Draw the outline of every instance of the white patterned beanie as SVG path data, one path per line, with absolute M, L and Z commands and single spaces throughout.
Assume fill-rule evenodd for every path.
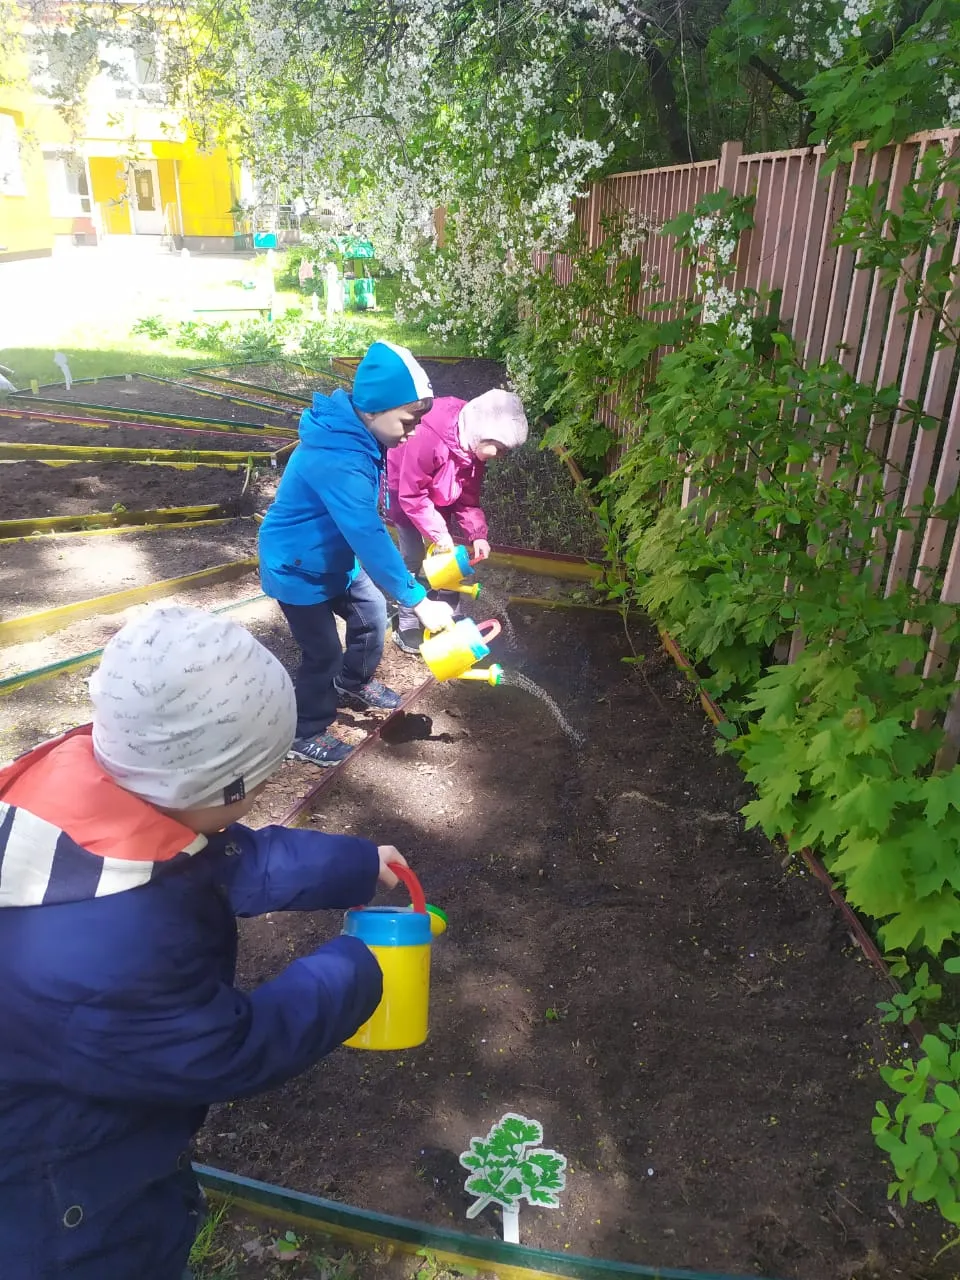
M 188 606 L 156 609 L 127 624 L 107 644 L 99 667 L 89 682 L 93 706 L 93 748 L 98 763 L 122 788 L 155 805 L 176 810 L 234 804 L 278 770 L 295 737 L 296 709 L 292 681 L 281 663 L 244 628 L 234 622 Z
M 465 403 L 461 410 L 459 419 L 461 439 L 467 449 L 473 450 L 484 441 L 496 442 L 508 449 L 513 449 L 525 443 L 528 437 L 528 424 L 521 400 L 516 394 L 500 389 L 493 389 Z

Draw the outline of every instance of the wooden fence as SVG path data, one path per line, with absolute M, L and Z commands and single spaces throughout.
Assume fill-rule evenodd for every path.
M 873 555 L 871 566 L 877 585 L 888 593 L 908 578 L 922 591 L 936 581 L 944 603 L 960 604 L 960 524 L 955 520 L 917 518 L 916 509 L 929 485 L 939 505 L 955 492 L 960 476 L 960 364 L 956 347 L 944 340 L 944 332 L 958 316 L 938 316 L 928 309 L 906 315 L 904 278 L 891 290 L 884 288 L 876 272 L 859 267 L 855 249 L 835 245 L 835 227 L 853 187 L 879 182 L 888 209 L 896 213 L 925 153 L 932 148 L 949 151 L 960 148 L 959 130 L 940 130 L 923 134 L 871 154 L 858 147 L 852 161 L 827 173 L 823 148 L 743 155 L 739 142 L 724 143 L 719 160 L 617 175 L 596 183 L 577 205 L 577 219 L 589 248 L 604 240 L 604 220 L 613 214 L 632 213 L 654 228 L 692 208 L 704 194 L 725 188 L 735 195 L 755 195 L 754 227 L 740 239 L 732 288 L 781 290 L 780 314 L 808 367 L 835 358 L 866 386 L 899 388 L 901 401 L 917 401 L 941 427 L 923 432 L 903 413 L 875 429 L 870 445 L 884 460 L 886 493 L 900 502 L 907 523 L 890 546 Z M 637 314 L 664 317 L 680 314 L 695 285 L 673 238 L 652 233 L 639 249 L 648 278 L 660 282 L 636 301 Z M 944 719 L 949 741 L 939 760 L 942 767 L 955 763 L 960 745 L 960 697 Z M 932 634 L 923 672 L 931 676 L 958 657 Z M 636 428 L 613 394 L 601 416 L 626 440 Z M 551 265 L 558 283 L 572 279 L 573 263 L 555 254 Z M 951 227 L 953 267 L 960 269 L 960 219 Z M 906 274 L 923 272 L 927 263 L 905 263 Z M 795 656 L 802 641 L 794 636 L 789 652 Z M 653 304 L 675 304 L 653 312 Z

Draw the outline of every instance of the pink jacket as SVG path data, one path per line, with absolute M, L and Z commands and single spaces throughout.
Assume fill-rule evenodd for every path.
M 466 402 L 453 396 L 437 398 L 410 439 L 387 453 L 387 480 L 390 509 L 399 509 L 428 541 L 435 542 L 448 536 L 448 519 L 454 515 L 467 541 L 488 538 L 487 522 L 480 505 L 480 493 L 486 466 L 460 443 L 458 415 Z

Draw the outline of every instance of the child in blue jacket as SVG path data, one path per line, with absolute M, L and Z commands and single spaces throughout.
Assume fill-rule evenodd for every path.
M 7 1280 L 181 1280 L 202 1209 L 188 1149 L 209 1105 L 270 1089 L 302 1071 L 355 1033 L 381 1000 L 381 973 L 372 952 L 354 937 L 336 937 L 250 993 L 234 987 L 238 917 L 274 911 L 350 907 L 372 898 L 378 883 L 397 883 L 387 863 L 404 861 L 395 849 L 359 838 L 272 827 L 254 831 L 238 823 L 290 749 L 296 718 L 294 692 L 283 666 L 241 626 L 194 609 L 167 607 L 130 623 L 112 639 L 91 682 L 94 722 L 36 749 L 0 773 L 0 1273 Z
M 357 369 L 351 394 L 339 389 L 331 397 L 316 395 L 300 421 L 300 444 L 293 453 L 259 533 L 260 574 L 264 592 L 278 601 L 302 654 L 296 684 L 298 718 L 292 755 L 323 767 L 339 764 L 351 749 L 329 730 L 339 706 L 394 710 L 401 697 L 373 677 L 382 657 L 387 621 L 386 594 L 413 611 L 423 627 L 436 632 L 453 624 L 453 611 L 447 603 L 430 599 L 403 561 L 378 513 L 386 450 L 408 438 L 433 403 L 428 376 L 407 349 L 379 341 L 370 347 Z M 337 614 L 346 621 L 346 652 L 342 651 L 336 624 Z

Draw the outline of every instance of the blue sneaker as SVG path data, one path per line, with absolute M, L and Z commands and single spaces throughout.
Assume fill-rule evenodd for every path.
M 356 690 L 347 690 L 335 679 L 334 684 L 339 706 L 360 710 L 372 709 L 388 711 L 396 710 L 401 704 L 401 696 L 376 679 L 372 679 Z
M 344 762 L 352 752 L 353 748 L 342 741 L 329 731 L 315 736 L 296 739 L 289 750 L 288 757 L 306 761 L 323 768 L 336 766 Z

